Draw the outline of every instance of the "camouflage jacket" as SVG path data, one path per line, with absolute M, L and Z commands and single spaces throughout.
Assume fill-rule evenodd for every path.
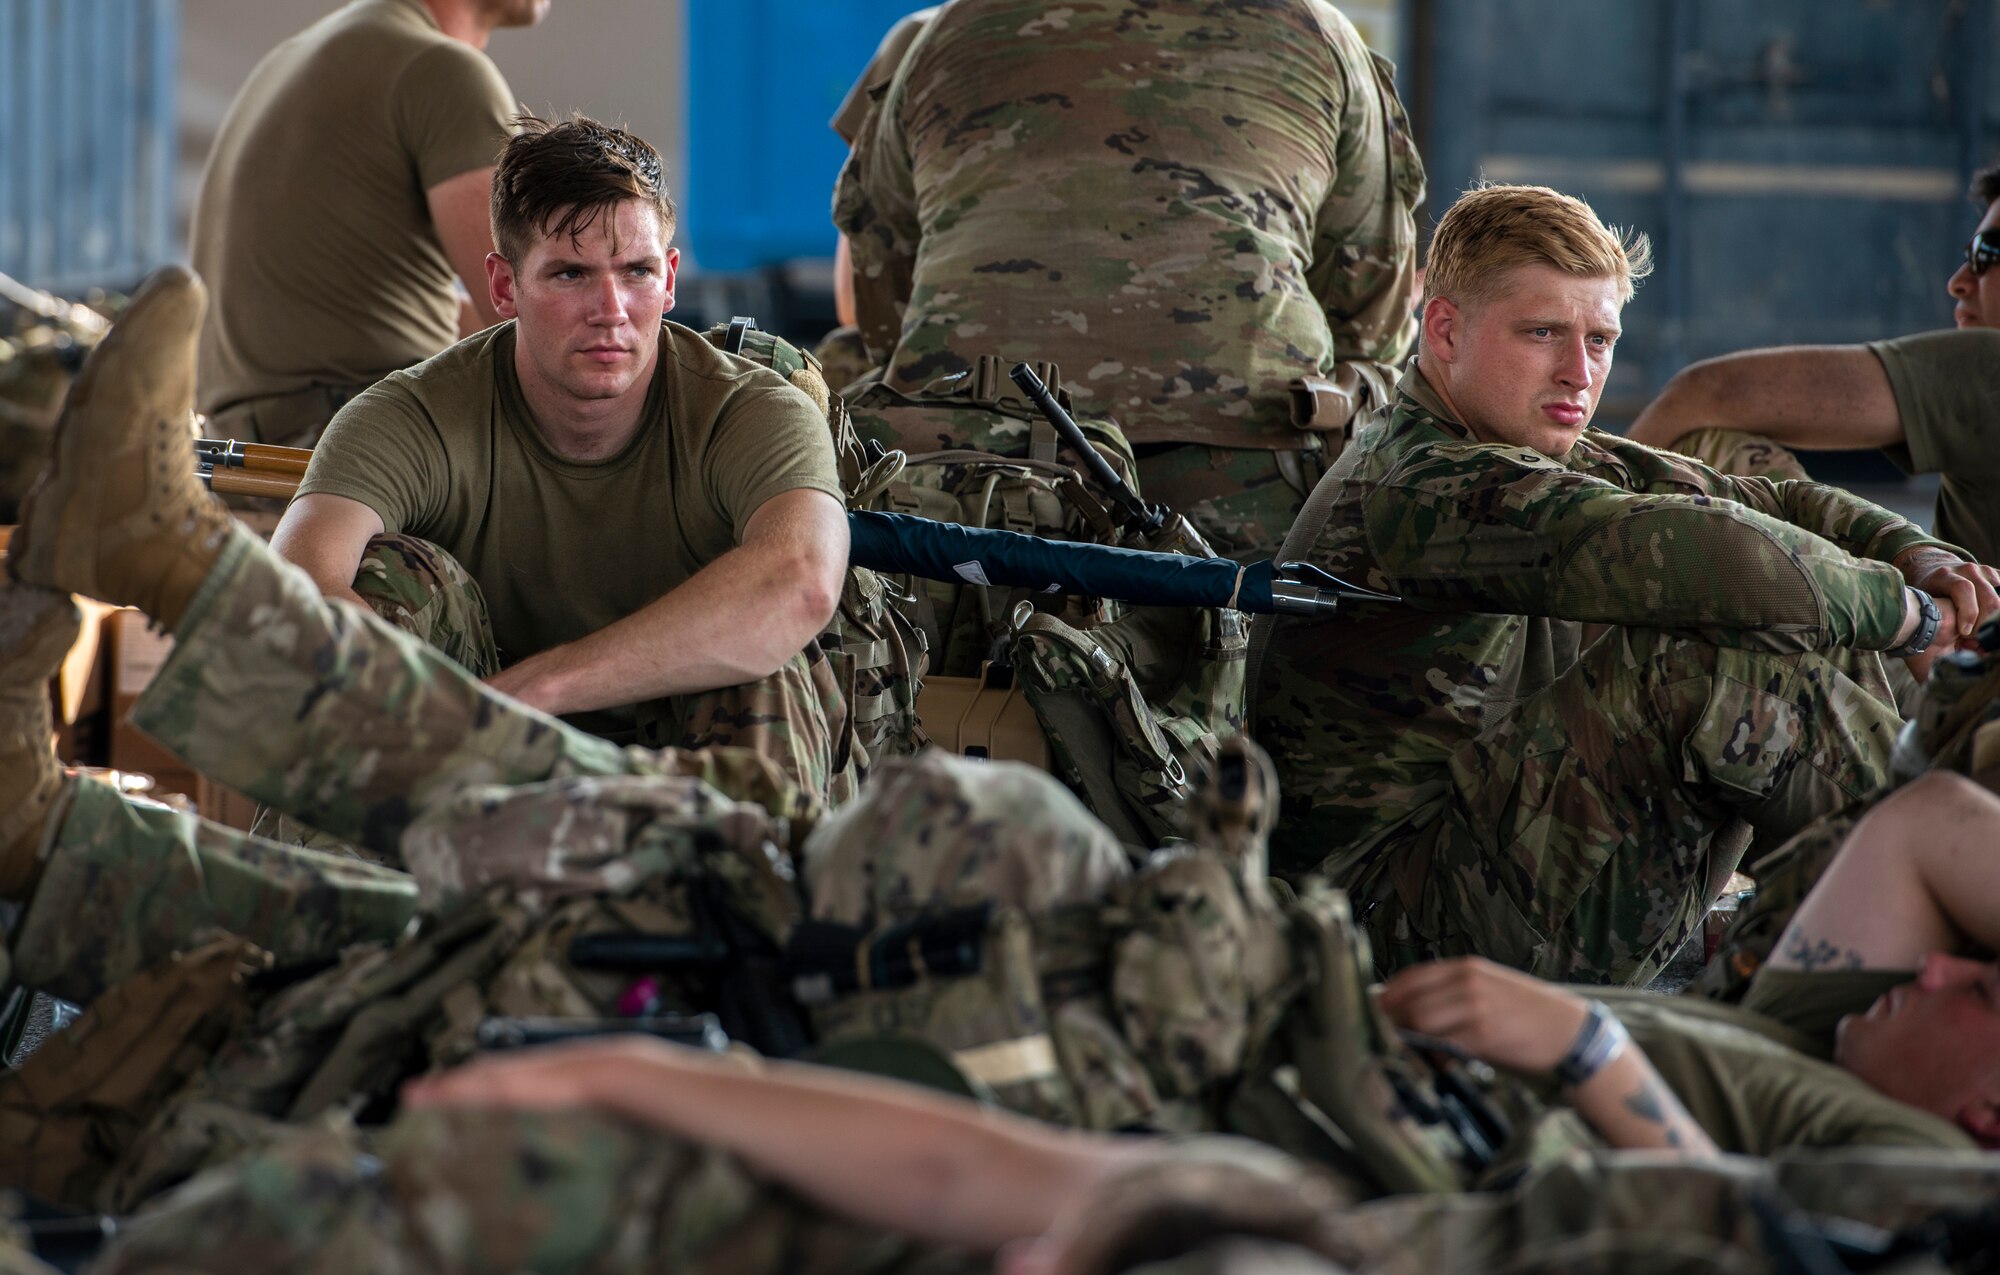
M 1409 344 L 1415 241 L 1413 212 L 1425 180 L 1386 62 L 1370 53 L 1348 20 L 1321 0 L 1221 5 L 1174 0 L 1140 7 L 1094 0 L 1053 7 L 1030 0 L 960 0 L 937 11 L 861 125 L 835 193 L 835 222 L 851 239 L 861 333 L 892 388 L 908 392 L 967 367 L 975 354 L 1062 363 L 1078 412 L 1114 416 L 1134 442 L 1185 441 L 1249 448 L 1294 448 L 1285 388 L 1290 377 L 1316 375 L 1386 389 Z
M 1414 367 L 1404 376 L 1393 409 L 1362 430 L 1325 481 L 1342 484 L 1309 559 L 1342 577 L 1403 597 L 1404 604 L 1357 605 L 1326 621 L 1288 621 L 1277 629 L 1258 695 L 1258 735 L 1275 759 L 1287 804 L 1274 841 L 1274 864 L 1286 871 L 1325 863 L 1340 885 L 1385 837 L 1420 831 L 1440 815 L 1452 752 L 1575 663 L 1587 623 L 1659 629 L 1721 646 L 1778 651 L 1889 647 L 1903 618 L 1903 579 L 1887 561 L 1912 546 L 1936 544 L 1913 523 L 1838 489 L 1813 483 L 1726 476 L 1693 461 L 1590 429 L 1562 461 L 1522 448 L 1473 442 Z

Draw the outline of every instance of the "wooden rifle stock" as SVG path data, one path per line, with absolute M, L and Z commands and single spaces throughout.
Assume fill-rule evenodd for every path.
M 218 493 L 286 499 L 293 497 L 311 459 L 311 450 L 216 439 L 197 439 L 195 443 L 197 476 L 212 490 Z

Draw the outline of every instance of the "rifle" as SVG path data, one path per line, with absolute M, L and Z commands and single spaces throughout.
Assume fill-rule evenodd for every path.
M 720 1020 L 730 1039 L 742 1040 L 769 1056 L 795 1056 L 811 1043 L 802 1008 L 824 1004 L 851 992 L 908 987 L 926 977 L 962 977 L 977 973 L 984 960 L 984 938 L 993 909 L 990 903 L 914 917 L 885 927 L 871 928 L 808 920 L 796 926 L 782 949 L 714 900 L 697 897 L 695 933 L 685 936 L 622 932 L 584 934 L 572 940 L 566 958 L 575 968 L 636 974 L 693 973 L 713 992 Z
M 1077 456 L 1096 483 L 1106 491 L 1118 511 L 1122 511 L 1121 531 L 1148 549 L 1205 558 L 1217 556 L 1204 538 L 1184 516 L 1162 505 L 1146 503 L 1089 442 L 1069 412 L 1065 410 L 1028 363 L 1016 363 L 1008 374 L 1052 426 L 1063 443 Z
M 196 439 L 195 443 L 196 475 L 209 489 L 218 493 L 291 499 L 304 476 L 312 454 L 310 450 L 219 439 Z

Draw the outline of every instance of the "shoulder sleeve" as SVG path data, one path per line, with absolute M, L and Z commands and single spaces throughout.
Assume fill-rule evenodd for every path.
M 811 399 L 772 372 L 759 369 L 726 398 L 717 416 L 702 463 L 707 485 L 739 544 L 750 516 L 769 499 L 790 490 L 807 489 L 825 492 L 840 502 L 843 498 L 828 424 Z
M 921 239 L 911 153 L 901 117 L 910 79 L 921 57 L 914 51 L 904 56 L 885 94 L 866 115 L 835 184 L 832 213 L 835 225 L 849 239 L 858 328 L 872 361 L 886 365 L 900 338 L 903 314 L 913 289 L 914 268 Z
M 867 117 L 886 90 L 906 52 L 937 10 L 932 6 L 906 15 L 898 20 L 884 36 L 875 53 L 840 104 L 830 122 L 833 131 L 851 146 L 856 140 Z
M 1475 443 L 1423 447 L 1390 472 L 1364 502 L 1369 547 L 1398 592 L 1419 605 L 1656 628 L 1730 647 L 1795 650 L 1850 646 L 1886 649 L 1903 620 L 1903 581 L 1892 566 L 1854 558 L 1823 537 L 1728 500 L 1631 492 L 1525 449 Z
M 1306 281 L 1325 312 L 1334 341 L 1336 362 L 1374 390 L 1373 404 L 1384 402 L 1413 340 L 1417 234 L 1414 211 L 1425 195 L 1425 174 L 1413 141 L 1407 115 L 1394 87 L 1392 65 L 1367 49 L 1346 17 L 1323 7 L 1320 22 L 1331 47 L 1332 73 L 1342 89 L 1325 120 L 1335 169 L 1324 201 L 1315 216 L 1313 254 Z
M 1903 446 L 1884 450 L 1899 466 L 1912 473 L 1949 473 L 1963 478 L 2000 477 L 2000 447 L 1995 447 L 1993 431 L 2000 426 L 2000 329 L 1967 329 L 1925 333 L 1868 345 L 1882 363 L 1890 381 L 1906 440 Z
M 1707 496 L 1740 503 L 1762 515 L 1788 523 L 1830 541 L 1854 556 L 1887 562 L 1913 547 L 1935 547 L 1958 553 L 1957 549 L 1926 534 L 1918 524 L 1841 488 L 1816 482 L 1724 474 L 1693 458 L 1593 431 L 1589 439 L 1622 468 L 1626 489 L 1649 494 Z M 1595 472 L 1616 473 L 1617 469 L 1602 469 Z
M 392 117 L 423 189 L 428 190 L 450 177 L 494 164 L 511 131 L 511 119 L 516 109 L 508 86 L 495 65 L 482 53 L 456 41 L 442 42 L 409 63 L 393 87 Z
M 445 505 L 449 479 L 446 449 L 433 419 L 405 383 L 393 376 L 359 394 L 336 414 L 318 443 L 298 491 L 300 495 L 324 493 L 346 497 L 370 506 L 382 519 L 386 533 L 424 535 Z

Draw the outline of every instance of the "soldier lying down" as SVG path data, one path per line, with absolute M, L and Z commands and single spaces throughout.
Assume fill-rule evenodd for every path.
M 1195 1250 L 1246 1262 L 1323 1257 L 1350 1269 L 1483 1270 L 1536 1251 L 1631 1255 L 1668 1243 L 1696 1270 L 1735 1249 L 1766 1255 L 1752 1207 L 1781 1189 L 1803 1208 L 1895 1227 L 1943 1204 L 1976 1204 L 2000 1187 L 2000 1156 L 1848 1157 L 1761 1164 L 1723 1156 L 1636 1047 L 1579 995 L 1474 958 L 1412 968 L 1388 981 L 1381 998 L 1398 1021 L 1474 1049 L 1507 1067 L 1562 1076 L 1569 1097 L 1613 1146 L 1659 1148 L 1693 1163 L 1609 1156 L 1545 1171 L 1516 1190 L 1454 1201 L 1419 1196 L 1356 1207 L 1351 1186 L 1273 1150 L 1232 1138 L 1144 1139 L 1065 1131 L 892 1082 L 621 1037 L 493 1057 L 406 1086 L 403 1114 L 375 1144 L 380 1166 L 357 1154 L 350 1131 L 318 1127 L 189 1185 L 110 1251 L 101 1270 L 233 1270 L 260 1261 L 282 1269 L 634 1269 L 909 1270 L 947 1244 L 1011 1273 L 1129 1270 Z M 1957 953 L 1993 934 L 1991 862 L 1978 863 L 1965 838 L 2000 815 L 2000 799 L 1954 776 L 1903 790 L 1863 823 L 1793 925 L 1796 935 L 1862 969 L 1917 967 L 1917 975 L 1840 1022 L 1835 1057 L 1860 1076 L 1992 1144 L 2000 1095 L 2000 970 Z M 1968 919 L 1939 900 L 1984 899 L 1988 915 Z

